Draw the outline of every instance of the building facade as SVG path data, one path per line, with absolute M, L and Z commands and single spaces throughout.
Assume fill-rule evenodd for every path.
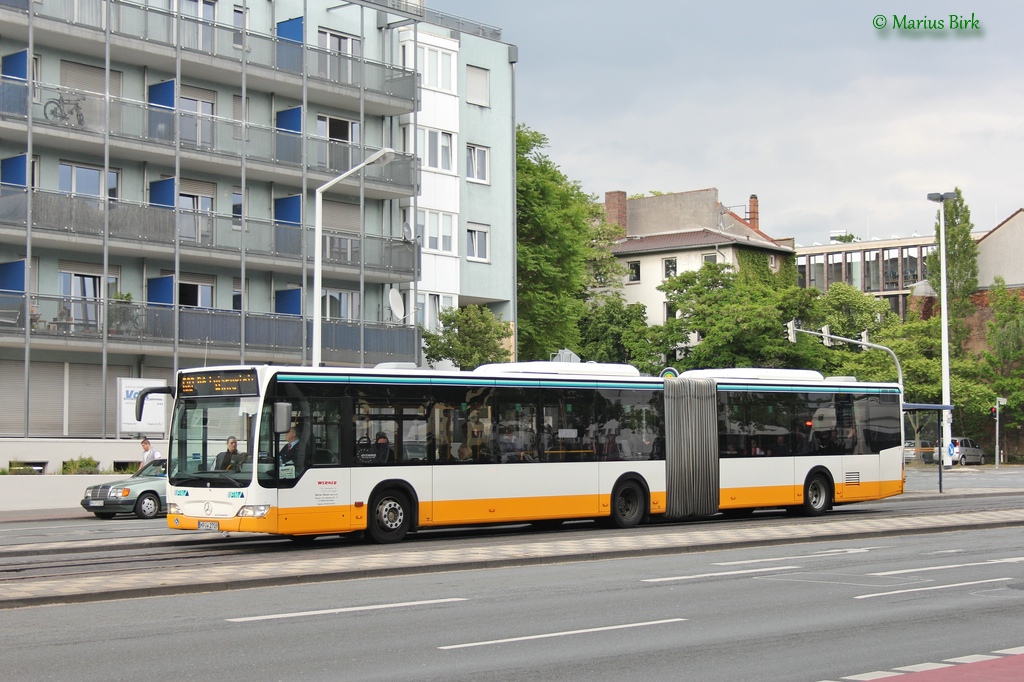
M 372 0 L 335 4 L 288 0 L 266 3 L 182 0 L 154 3 L 114 0 L 0 0 L 0 375 L 8 389 L 0 400 L 0 437 L 8 442 L 0 467 L 13 458 L 40 462 L 57 441 L 65 459 L 90 452 L 124 432 L 117 415 L 119 378 L 172 380 L 176 369 L 213 364 L 310 364 L 313 315 L 321 314 L 323 364 L 368 366 L 385 361 L 420 361 L 418 322 L 433 327 L 440 308 L 480 302 L 514 324 L 515 147 L 513 87 L 516 47 L 501 42 L 500 30 L 433 11 L 419 4 Z M 313 291 L 315 190 L 347 173 L 323 195 L 323 290 Z M 356 169 L 371 155 L 390 147 L 389 163 Z M 49 457 L 48 472 L 59 468 L 59 457 Z
M 665 294 L 657 289 L 665 280 L 682 272 L 699 270 L 706 262 L 724 263 L 739 269 L 741 250 L 764 253 L 772 270 L 777 272 L 784 258 L 792 256 L 793 251 L 786 243 L 773 240 L 760 230 L 757 195 L 751 195 L 747 209 L 747 217 L 743 218 L 719 202 L 717 188 L 628 199 L 622 191 L 605 193 L 605 210 L 608 221 L 625 229 L 625 237 L 610 250 L 627 271 L 623 295 L 627 304 L 640 303 L 645 304 L 648 325 L 662 325 L 674 312 L 669 309 Z

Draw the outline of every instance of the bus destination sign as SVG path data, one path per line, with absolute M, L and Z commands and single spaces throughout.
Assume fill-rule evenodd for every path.
M 178 395 L 186 397 L 242 396 L 259 396 L 259 390 L 256 372 L 250 370 L 228 370 L 224 371 L 190 372 L 179 375 Z

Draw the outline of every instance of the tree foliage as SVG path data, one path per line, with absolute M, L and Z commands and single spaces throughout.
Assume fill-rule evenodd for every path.
M 957 186 L 955 199 L 945 201 L 940 209 L 945 211 L 945 222 L 947 299 L 950 323 L 962 326 L 957 335 L 963 341 L 962 320 L 973 312 L 971 296 L 978 288 L 977 244 L 971 234 L 974 228 L 968 206 L 964 200 L 961 189 Z M 925 262 L 928 269 L 928 281 L 936 293 L 941 291 L 941 274 L 943 266 L 940 249 L 936 249 L 926 256 Z M 937 210 L 935 223 L 936 244 L 940 244 L 940 218 Z
M 983 355 L 986 377 L 996 396 L 1007 398 L 1007 404 L 1001 413 L 1001 420 L 1005 426 L 1013 428 L 1024 425 L 1021 416 L 1024 405 L 1024 300 L 1018 291 L 1007 289 L 1004 278 L 998 276 L 988 292 L 988 299 L 993 318 L 989 321 L 986 338 L 988 349 Z
M 440 331 L 436 333 L 421 328 L 424 344 L 425 359 L 430 363 L 449 360 L 461 369 L 470 370 L 487 363 L 506 362 L 512 357 L 503 342 L 512 336 L 512 323 L 500 320 L 489 308 L 477 305 L 469 305 L 461 308 L 446 308 L 439 312 Z
M 588 267 L 596 260 L 594 224 L 603 224 L 602 211 L 592 198 L 584 193 L 577 182 L 570 181 L 542 151 L 547 145 L 547 137 L 520 124 L 516 129 L 517 152 L 518 354 L 521 360 L 547 359 L 552 352 L 564 347 L 579 347 L 579 331 L 577 323 L 584 311 L 584 299 L 588 285 L 600 268 Z
M 651 330 L 646 321 L 646 307 L 642 304 L 626 304 L 620 292 L 613 291 L 600 294 L 592 298 L 579 322 L 581 341 L 578 354 L 584 361 L 633 364 L 637 366 L 649 366 L 657 363 L 660 355 L 654 347 Z

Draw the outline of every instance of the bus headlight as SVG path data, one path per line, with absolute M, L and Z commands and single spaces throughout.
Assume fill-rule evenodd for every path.
M 181 514 L 182 512 L 179 505 L 173 502 L 168 502 L 168 514 Z
M 265 517 L 269 512 L 272 506 L 268 505 L 249 505 L 241 507 L 236 516 L 243 517 L 247 517 L 260 518 Z

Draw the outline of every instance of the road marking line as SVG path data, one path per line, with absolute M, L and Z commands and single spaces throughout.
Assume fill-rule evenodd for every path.
M 855 596 L 854 599 L 864 599 L 882 596 L 888 596 L 906 593 L 926 591 L 966 586 L 1012 580 L 1014 578 L 1001 578 L 987 580 L 926 587 L 901 590 L 864 595 Z
M 846 680 L 860 681 L 861 682 L 881 679 L 903 675 L 904 674 L 890 671 L 876 671 L 867 673 L 840 678 Z
M 233 618 L 225 619 L 229 622 L 247 622 L 291 618 L 319 615 L 345 613 L 396 608 L 438 604 L 467 601 L 467 598 L 450 598 L 443 599 L 363 606 L 300 612 Z
M 682 617 L 662 620 L 618 625 L 559 632 L 502 639 L 453 645 L 439 646 L 439 650 L 449 650 L 482 646 L 515 642 L 582 634 L 633 628 L 687 621 Z
M 1024 654 L 1024 646 L 1020 646 L 1022 647 L 1017 647 L 1008 649 L 1004 649 L 993 652 L 993 653 L 1003 655 L 1015 655 Z
M 953 667 L 953 664 L 929 662 L 928 663 L 924 663 L 894 668 L 894 670 L 906 672 L 922 672 L 941 669 L 944 668 Z
M 746 560 L 726 562 L 717 562 L 710 565 L 725 566 L 772 562 L 781 561 L 789 561 L 802 559 L 825 558 L 854 554 L 865 553 L 872 549 L 879 549 L 882 547 L 870 547 L 866 548 L 834 549 L 806 555 L 772 558 Z
M 983 661 L 994 660 L 1002 658 L 1001 656 L 983 655 L 970 655 L 948 659 L 944 659 L 945 662 L 950 663 L 964 664 L 981 662 Z
M 649 579 L 642 580 L 642 582 L 659 582 L 694 579 L 710 577 L 717 577 L 760 573 L 772 571 L 793 570 L 802 568 L 799 566 L 779 566 L 775 567 L 771 567 L 722 572 L 699 574 L 684 576 L 669 577 Z
M 987 560 L 986 561 L 960 564 L 935 566 L 912 569 L 905 569 L 867 574 L 873 576 L 885 576 L 948 569 L 989 565 L 994 565 L 1004 563 L 1017 563 L 1024 562 L 1024 557 L 1010 557 L 1012 558 Z

